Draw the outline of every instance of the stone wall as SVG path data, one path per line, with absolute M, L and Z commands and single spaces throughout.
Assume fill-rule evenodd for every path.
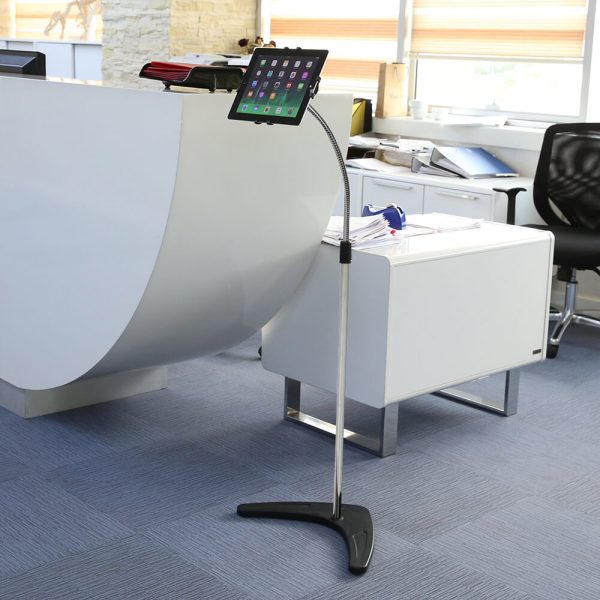
M 209 53 L 229 52 L 233 53 L 240 52 L 240 48 L 237 43 L 240 38 L 249 38 L 254 39 L 256 26 L 256 0 L 171 0 L 171 28 L 170 46 L 172 55 L 176 56 L 190 52 Z
M 132 87 L 156 87 L 156 83 L 138 80 L 138 73 L 143 64 L 151 60 L 160 60 L 190 52 L 202 53 L 239 52 L 238 39 L 246 37 L 254 39 L 256 20 L 256 0 L 144 0 L 103 0 L 103 75 L 105 84 Z
M 161 60 L 168 59 L 170 55 L 169 42 L 171 0 L 109 0 L 103 0 L 103 77 L 105 84 L 123 87 L 146 87 L 155 88 L 156 84 L 138 79 L 138 74 L 143 64 L 152 60 Z
M 14 29 L 15 23 L 15 7 L 14 0 L 0 0 L 0 37 L 8 38 L 13 37 L 15 33 Z

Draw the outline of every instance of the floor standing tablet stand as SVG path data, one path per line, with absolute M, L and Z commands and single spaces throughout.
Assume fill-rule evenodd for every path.
M 346 361 L 348 320 L 349 278 L 349 268 L 351 260 L 351 243 L 349 239 L 350 197 L 349 183 L 343 156 L 333 133 L 321 115 L 309 105 L 307 111 L 315 117 L 326 133 L 334 149 L 342 174 L 344 185 L 344 208 L 343 235 L 340 247 L 341 278 L 337 384 L 334 483 L 333 503 L 311 502 L 280 502 L 241 504 L 237 509 L 238 514 L 245 517 L 259 517 L 298 520 L 319 523 L 335 529 L 344 537 L 349 551 L 349 570 L 359 575 L 367 570 L 372 557 L 374 542 L 373 524 L 369 511 L 364 507 L 356 505 L 342 504 L 342 487 Z

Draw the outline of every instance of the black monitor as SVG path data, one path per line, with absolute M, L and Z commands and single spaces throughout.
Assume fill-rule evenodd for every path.
M 0 73 L 6 73 L 26 75 L 46 76 L 46 65 L 45 54 L 34 51 L 26 51 L 2 49 L 0 52 Z
M 303 116 L 312 92 L 316 90 L 328 51 L 324 50 L 261 48 L 256 48 L 254 52 L 227 118 L 251 121 L 258 123 L 278 123 L 298 126 Z

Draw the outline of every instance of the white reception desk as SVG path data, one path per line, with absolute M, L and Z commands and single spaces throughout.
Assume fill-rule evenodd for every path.
M 340 176 L 334 153 L 316 120 L 307 115 L 300 127 L 256 125 L 226 120 L 233 95 L 116 89 L 0 76 L 0 379 L 0 403 L 23 416 L 32 416 L 165 386 L 165 364 L 224 350 L 258 331 L 293 294 L 312 262 L 340 187 Z M 352 98 L 322 95 L 314 102 L 343 146 L 347 137 Z

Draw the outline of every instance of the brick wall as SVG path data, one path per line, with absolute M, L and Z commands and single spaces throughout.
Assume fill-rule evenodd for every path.
M 255 38 L 256 0 L 132 0 L 103 0 L 103 75 L 105 83 L 109 85 L 156 88 L 156 83 L 138 80 L 138 73 L 142 65 L 150 60 L 159 60 L 189 52 L 205 53 L 228 52 L 239 52 L 238 40 L 245 37 Z

